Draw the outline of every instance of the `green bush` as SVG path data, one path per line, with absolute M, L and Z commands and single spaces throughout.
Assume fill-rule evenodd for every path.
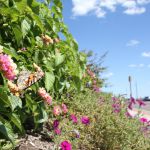
M 35 84 L 20 91 L 20 96 L 18 97 L 19 93 L 13 93 L 13 88 L 9 91 L 8 85 L 8 81 L 4 72 L 2 71 L 0 65 L 0 106 L 1 104 L 0 113 L 0 139 L 5 139 L 9 140 L 14 143 L 14 138 L 16 133 L 20 134 L 24 134 L 24 128 L 37 128 L 48 119 L 46 107 L 47 107 L 37 93 L 39 87 L 44 87 L 47 91 L 52 97 L 52 98 L 57 100 L 61 99 L 61 94 L 74 91 L 79 91 L 84 87 L 81 80 L 86 67 L 86 55 L 83 53 L 78 51 L 78 46 L 63 21 L 62 14 L 62 4 L 60 0 L 45 1 L 45 3 L 38 2 L 35 0 L 0 0 L 0 54 L 10 56 L 11 58 L 17 66 L 18 74 L 15 78 L 19 77 L 22 70 L 31 71 L 34 75 L 35 71 L 33 63 L 37 64 L 41 68 L 45 74 L 43 78 Z M 17 80 L 15 79 L 12 84 L 12 86 L 16 86 Z M 22 76 L 20 81 L 28 77 Z M 20 132 L 17 131 L 19 128 Z

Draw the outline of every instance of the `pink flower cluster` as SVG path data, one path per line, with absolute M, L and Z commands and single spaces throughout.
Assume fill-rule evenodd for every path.
M 52 103 L 52 97 L 48 94 L 44 88 L 39 88 L 38 93 L 40 97 L 42 97 L 43 100 L 49 105 L 53 104 Z
M 13 61 L 10 56 L 6 55 L 7 54 L 0 53 L 0 71 L 2 71 L 4 75 L 4 77 L 8 79 L 9 80 L 14 80 L 16 76 L 17 73 L 16 68 L 17 70 L 17 66 Z
M 54 106 L 53 110 L 53 114 L 56 116 L 60 115 L 62 112 L 65 114 L 68 112 L 68 109 L 66 105 L 64 104 L 60 105 L 62 106 L 56 105 L 58 106 Z

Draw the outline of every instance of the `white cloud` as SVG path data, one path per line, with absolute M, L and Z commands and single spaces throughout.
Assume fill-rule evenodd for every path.
M 86 15 L 90 13 L 94 14 L 98 17 L 105 17 L 108 11 L 115 12 L 118 6 L 121 6 L 124 10 L 122 11 L 126 14 L 130 15 L 141 14 L 145 12 L 146 10 L 145 5 L 149 4 L 150 2 L 150 0 L 72 0 L 73 6 L 72 10 L 74 18 L 76 16 L 82 16 Z
M 140 42 L 137 40 L 131 40 L 125 45 L 130 46 L 135 46 L 139 44 Z
M 144 67 L 144 64 L 139 64 L 139 67 Z
M 134 68 L 141 68 L 145 66 L 142 62 L 141 64 L 131 64 L 127 67 Z
M 135 64 L 130 64 L 129 67 L 134 68 L 138 66 Z
M 130 15 L 141 14 L 145 12 L 147 10 L 143 7 L 131 7 L 133 8 L 128 8 L 128 9 L 124 11 L 124 13 Z
M 144 57 L 150 57 L 150 52 L 143 52 L 142 55 Z
M 97 10 L 96 8 L 97 0 L 89 0 L 87 3 L 87 0 L 72 0 L 73 4 L 73 8 L 72 11 L 74 16 L 82 16 L 87 14 L 92 11 L 96 9 Z
M 150 3 L 150 0 L 137 0 L 137 3 L 143 5 L 143 4 L 147 4 Z
M 110 72 L 106 74 L 103 74 L 103 76 L 104 78 L 108 78 L 114 75 L 114 73 Z

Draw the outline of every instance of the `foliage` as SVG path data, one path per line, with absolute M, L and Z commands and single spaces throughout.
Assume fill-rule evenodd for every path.
M 71 147 L 70 142 L 72 145 L 73 149 L 96 149 L 111 150 L 122 149 L 145 150 L 149 148 L 149 142 L 139 130 L 142 125 L 135 119 L 129 119 L 124 114 L 126 110 L 124 107 L 125 102 L 118 103 L 124 108 L 118 111 L 115 115 L 112 106 L 111 95 L 103 93 L 100 93 L 100 89 L 103 85 L 103 80 L 99 78 L 99 74 L 106 69 L 101 66 L 105 54 L 101 57 L 100 62 L 89 62 L 87 58 L 88 55 L 78 50 L 78 46 L 63 21 L 62 12 L 62 4 L 60 0 L 46 0 L 42 3 L 35 0 L 0 0 L 0 56 L 2 56 L 0 60 L 0 147 L 2 149 L 11 149 L 15 144 L 18 137 L 26 132 L 26 129 L 42 129 L 44 123 L 45 127 L 46 133 L 57 145 L 57 147 L 62 146 L 65 144 Z M 14 81 L 8 81 L 11 79 L 6 76 L 7 72 L 11 73 L 15 67 L 14 62 L 17 66 L 17 71 L 18 73 Z M 59 128 L 56 127 L 58 122 L 60 123 Z M 6 61 L 5 56 L 9 62 Z M 54 121 L 56 125 L 54 128 Z
M 121 99 L 122 104 L 122 108 L 121 112 L 117 113 L 113 112 L 111 94 L 101 93 L 94 93 L 89 90 L 84 93 L 81 93 L 73 98 L 72 101 L 68 101 L 68 105 L 70 105 L 70 114 L 75 113 L 78 118 L 78 124 L 74 124 L 69 120 L 67 116 L 60 121 L 60 127 L 62 130 L 61 135 L 56 135 L 53 140 L 59 145 L 60 141 L 67 140 L 71 142 L 74 149 L 91 149 L 114 150 L 118 149 L 125 150 L 147 150 L 150 148 L 149 139 L 140 130 L 143 124 L 139 122 L 138 118 L 129 118 L 125 115 L 126 109 L 124 99 Z M 84 114 L 90 118 L 90 124 L 86 126 L 81 123 L 80 119 Z M 78 138 L 76 137 L 74 132 L 72 132 L 77 130 L 81 136 Z
M 44 103 L 37 93 L 38 87 L 45 87 L 47 91 L 54 99 L 59 100 L 62 94 L 68 92 L 75 91 L 79 91 L 82 89 L 83 85 L 81 81 L 82 75 L 85 71 L 86 65 L 86 55 L 83 53 L 78 51 L 78 46 L 63 21 L 62 14 L 62 4 L 60 0 L 45 1 L 45 3 L 41 3 L 34 0 L 0 0 L 0 44 L 3 50 L 3 53 L 9 55 L 17 65 L 17 69 L 19 73 L 23 70 L 28 70 L 34 72 L 33 63 L 35 63 L 44 71 L 45 75 L 40 81 L 25 90 L 24 89 L 24 94 L 21 90 L 21 97 L 17 97 L 11 93 L 8 87 L 8 80 L 4 77 L 2 72 L 0 72 L 0 102 L 1 106 L 0 111 L 0 139 L 5 139 L 9 140 L 14 144 L 14 138 L 16 134 L 18 129 L 20 130 L 19 134 L 24 133 L 24 128 L 37 128 L 42 123 L 46 121 L 48 117 L 46 107 Z M 16 83 L 17 78 L 14 82 Z

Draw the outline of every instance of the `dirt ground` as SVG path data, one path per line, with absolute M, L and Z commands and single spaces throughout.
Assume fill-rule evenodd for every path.
M 20 141 L 15 149 L 16 150 L 55 150 L 56 148 L 53 142 L 51 141 L 49 140 L 51 139 L 46 139 L 43 135 L 39 134 L 35 133 L 37 134 L 26 134 L 25 137 L 21 138 Z

